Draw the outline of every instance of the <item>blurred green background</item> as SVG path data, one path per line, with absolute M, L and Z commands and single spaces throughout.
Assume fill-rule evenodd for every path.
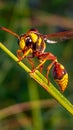
M 25 72 L 0 49 L 0 130 L 73 130 L 73 117 L 50 95 L 39 85 L 34 80 L 30 78 L 28 74 Z M 10 29 L 18 34 L 22 34 L 29 30 L 31 28 L 36 28 L 40 31 L 39 32 L 44 34 L 57 32 L 66 30 L 73 29 L 73 0 L 41 0 L 0 0 L 0 26 L 4 26 Z M 69 81 L 68 86 L 65 92 L 64 91 L 64 96 L 68 98 L 71 102 L 73 105 L 73 40 L 69 40 L 64 42 L 60 44 L 52 45 L 47 45 L 46 51 L 49 51 L 56 55 L 60 63 L 62 63 L 66 68 L 68 72 L 69 76 Z M 4 45 L 16 55 L 16 52 L 19 47 L 18 47 L 17 43 L 17 39 L 13 36 L 5 32 L 0 30 L 0 42 L 3 42 Z M 59 89 L 52 78 L 52 74 L 50 72 L 50 79 L 55 86 Z M 27 60 L 23 60 L 25 64 L 30 67 L 30 64 L 28 64 Z M 49 64 L 47 63 L 46 62 L 45 67 Z

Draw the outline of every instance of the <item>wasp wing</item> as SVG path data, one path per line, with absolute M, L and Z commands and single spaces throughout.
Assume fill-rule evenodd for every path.
M 44 38 L 44 39 L 47 43 L 54 44 L 59 42 L 55 40 L 51 40 Z
M 57 32 L 59 33 L 50 34 L 42 35 L 45 41 L 51 44 L 54 44 L 59 42 L 60 41 L 69 40 L 67 39 L 72 39 L 73 37 L 73 30 L 69 30 L 71 31 Z

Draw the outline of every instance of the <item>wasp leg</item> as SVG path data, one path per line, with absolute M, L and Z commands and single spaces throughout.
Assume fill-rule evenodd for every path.
M 41 63 L 34 69 L 36 70 L 42 67 L 46 61 L 48 60 L 52 60 L 52 62 L 47 68 L 47 72 L 46 77 L 48 81 L 49 84 L 49 79 L 48 78 L 49 72 L 54 63 L 57 62 L 57 58 L 51 53 L 45 52 L 45 53 L 37 55 L 37 57 L 40 59 Z M 43 69 L 44 68 L 42 68 L 42 69 Z
M 41 62 L 35 69 L 39 69 L 47 60 L 57 61 L 57 58 L 51 53 L 47 53 L 49 52 L 41 54 L 38 56 Z
M 49 66 L 48 64 L 46 76 L 46 77 L 48 81 L 48 77 L 50 70 L 56 61 L 55 59 L 53 62 L 52 60 L 52 62 Z
M 32 57 L 29 58 L 28 56 L 27 58 L 32 67 L 32 73 L 35 72 L 36 68 L 35 70 L 34 63 L 30 58 L 34 58 Z M 40 73 L 42 73 L 43 67 L 43 65 L 39 67 L 40 71 Z
M 32 49 L 31 48 L 26 51 L 24 53 L 23 50 L 17 50 L 17 55 L 19 60 L 18 61 L 18 62 L 22 60 L 30 53 L 32 53 Z M 20 54 L 22 51 L 23 55 L 21 57 Z
M 40 73 L 42 73 L 43 69 L 43 65 L 41 65 L 39 69 L 40 69 Z
M 34 62 L 28 57 L 27 56 L 29 63 L 30 63 L 32 67 L 32 72 L 34 69 Z M 31 58 L 33 58 L 32 56 Z
M 17 50 L 17 52 L 18 62 L 22 60 L 22 56 L 19 54 L 23 53 L 22 50 Z

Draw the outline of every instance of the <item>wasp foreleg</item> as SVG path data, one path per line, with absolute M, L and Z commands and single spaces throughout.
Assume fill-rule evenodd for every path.
M 17 52 L 18 62 L 22 60 L 21 52 L 22 53 L 23 53 L 22 50 L 17 50 Z
M 29 53 L 32 53 L 32 49 L 31 48 L 26 51 L 25 49 L 25 51 L 23 50 L 17 50 L 17 55 L 19 60 L 18 61 L 18 62 L 23 60 Z M 23 53 L 22 57 L 21 55 L 20 57 L 20 53 Z

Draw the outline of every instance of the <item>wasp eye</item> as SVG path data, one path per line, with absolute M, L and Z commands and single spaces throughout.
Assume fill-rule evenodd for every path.
M 26 46 L 30 46 L 32 41 L 33 40 L 29 37 L 26 37 L 25 42 L 26 42 Z

